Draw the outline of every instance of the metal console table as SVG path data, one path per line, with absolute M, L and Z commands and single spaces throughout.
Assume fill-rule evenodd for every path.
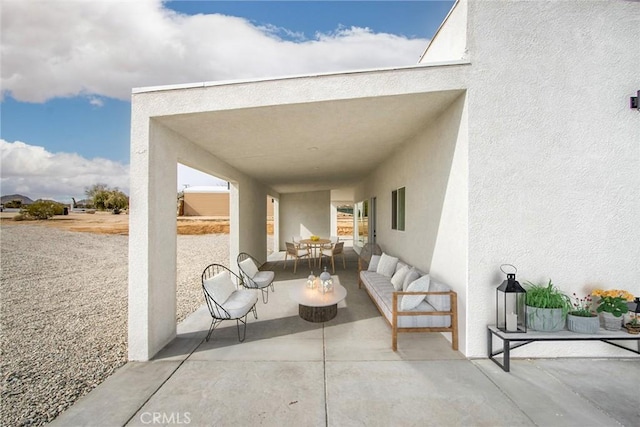
M 592 334 L 582 334 L 573 332 L 566 330 L 548 333 L 546 332 L 530 331 L 523 333 L 504 332 L 493 326 L 488 326 L 488 357 L 506 372 L 510 371 L 510 351 L 514 349 L 536 341 L 600 341 L 632 352 L 636 354 L 640 354 L 640 335 L 627 334 L 626 330 L 616 331 L 608 331 L 601 328 L 598 333 Z M 502 349 L 495 351 L 493 349 L 493 336 L 503 341 Z M 636 349 L 628 347 L 613 341 L 636 341 Z M 503 353 L 502 364 L 496 357 Z

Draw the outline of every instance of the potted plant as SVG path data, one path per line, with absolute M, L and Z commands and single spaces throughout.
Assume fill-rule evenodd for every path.
M 633 301 L 634 297 L 628 292 L 624 290 L 613 289 L 609 290 L 596 289 L 591 294 L 600 298 L 597 309 L 597 312 L 601 314 L 604 324 L 604 328 L 608 330 L 620 330 L 622 326 L 622 317 L 628 310 L 627 301 Z
M 583 298 L 579 298 L 574 292 L 573 297 L 572 307 L 567 316 L 567 329 L 574 332 L 589 334 L 597 333 L 600 327 L 600 323 L 597 314 L 591 311 L 592 303 L 591 294 Z
M 630 334 L 640 334 L 640 319 L 638 319 L 638 314 L 633 314 L 629 322 L 625 324 L 625 327 Z
M 631 306 L 630 308 L 628 304 L 629 314 L 629 320 L 624 326 L 630 334 L 640 334 L 640 297 L 636 297 L 634 301 L 635 305 L 634 311 L 631 311 Z
M 550 279 L 547 285 L 538 284 L 534 284 L 530 282 L 525 282 L 526 293 L 525 302 L 527 306 L 527 328 L 538 331 L 549 332 L 554 332 L 559 331 L 565 328 L 566 318 L 568 313 L 572 307 L 570 298 L 555 287 Z

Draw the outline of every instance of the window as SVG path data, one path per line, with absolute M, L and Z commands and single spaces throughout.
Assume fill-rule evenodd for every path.
M 391 216 L 392 222 L 392 229 L 396 230 L 405 231 L 405 186 L 396 190 L 392 191 L 392 212 Z

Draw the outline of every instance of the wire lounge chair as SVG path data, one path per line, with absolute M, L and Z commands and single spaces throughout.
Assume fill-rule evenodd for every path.
M 258 289 L 262 291 L 262 298 L 265 305 L 268 301 L 268 288 L 270 285 L 273 293 L 275 291 L 273 283 L 276 274 L 272 271 L 259 271 L 259 266 L 261 265 L 254 257 L 247 253 L 240 253 L 237 258 L 238 267 L 242 278 L 243 286 L 248 289 Z
M 206 340 L 208 342 L 213 332 L 220 323 L 225 320 L 236 320 L 239 341 L 244 342 L 246 335 L 246 326 L 247 316 L 250 311 L 253 312 L 254 318 L 257 319 L 256 304 L 258 300 L 256 293 L 242 288 L 242 279 L 223 265 L 217 264 L 211 264 L 205 268 L 202 274 L 202 286 L 206 303 L 212 318 L 212 322 L 207 335 Z M 243 325 L 243 330 L 241 335 L 240 328 L 241 322 Z

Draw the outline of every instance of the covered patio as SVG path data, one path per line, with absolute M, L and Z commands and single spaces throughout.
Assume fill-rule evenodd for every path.
M 339 202 L 353 203 L 375 197 L 376 187 L 408 187 L 411 192 L 407 204 L 407 216 L 414 217 L 407 232 L 391 236 L 381 227 L 376 238 L 385 242 L 386 249 L 402 256 L 424 271 L 434 271 L 431 260 L 438 251 L 451 250 L 451 244 L 463 248 L 466 233 L 464 210 L 449 217 L 462 227 L 452 231 L 437 230 L 447 203 L 444 197 L 465 199 L 464 183 L 450 174 L 464 176 L 464 134 L 465 77 L 468 66 L 464 61 L 454 61 L 448 64 L 288 78 L 265 81 L 196 84 L 176 87 L 147 88 L 134 91 L 131 170 L 132 208 L 130 221 L 129 360 L 148 360 L 175 337 L 175 199 L 176 163 L 182 163 L 230 182 L 230 267 L 235 270 L 237 253 L 248 252 L 262 262 L 267 259 L 266 208 L 264 201 L 270 196 L 277 205 L 274 214 L 274 251 L 283 250 L 292 236 L 304 234 L 333 235 L 332 211 Z M 449 263 L 441 272 L 459 293 L 464 306 L 465 252 L 449 255 Z M 444 247 L 436 246 L 436 238 L 448 234 L 451 240 Z M 388 211 L 380 208 L 379 220 L 387 222 Z M 387 190 L 377 198 L 386 205 Z M 388 162 L 395 157 L 402 165 Z
M 53 426 L 110 425 L 128 426 L 149 425 L 156 419 L 158 424 L 225 425 L 231 422 L 236 425 L 297 426 L 480 425 L 503 426 L 526 425 L 595 425 L 602 426 L 635 425 L 638 416 L 635 391 L 639 378 L 635 359 L 513 359 L 511 373 L 505 373 L 488 359 L 469 359 L 451 349 L 450 343 L 438 333 L 401 334 L 398 352 L 390 351 L 390 330 L 364 290 L 358 289 L 356 253 L 350 248 L 347 252 L 347 269 L 338 268 L 336 273 L 348 291 L 347 299 L 340 304 L 337 317 L 325 323 L 309 323 L 299 318 L 296 305 L 287 295 L 293 279 L 306 277 L 308 268 L 300 268 L 295 276 L 290 265 L 283 271 L 281 262 L 270 262 L 265 266 L 276 271 L 276 286 L 267 305 L 258 303 L 258 320 L 249 317 L 246 342 L 239 344 L 234 321 L 223 323 L 209 342 L 204 341 L 211 320 L 205 306 L 179 325 L 177 338 L 149 362 L 130 362 L 54 421 Z M 607 384 L 606 393 L 602 393 L 602 384 Z

